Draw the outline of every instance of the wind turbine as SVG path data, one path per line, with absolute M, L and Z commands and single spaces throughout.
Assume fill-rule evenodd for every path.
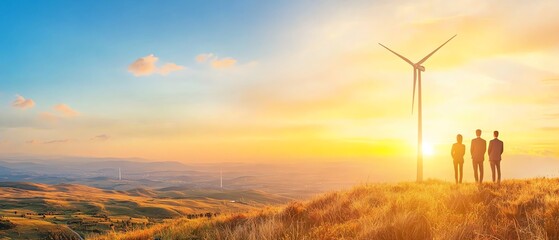
M 425 72 L 425 67 L 421 65 L 430 57 L 447 43 L 455 37 L 457 36 L 455 35 L 449 39 L 437 48 L 422 59 L 416 63 L 414 63 L 408 59 L 392 50 L 380 43 L 378 44 L 380 45 L 396 55 L 408 63 L 413 67 L 414 74 L 412 104 L 412 113 L 413 115 L 413 110 L 415 98 L 415 93 L 416 83 L 417 81 L 418 97 L 418 138 L 417 161 L 417 182 L 421 182 L 423 179 L 423 162 L 422 139 L 422 112 L 421 77 L 421 72 Z

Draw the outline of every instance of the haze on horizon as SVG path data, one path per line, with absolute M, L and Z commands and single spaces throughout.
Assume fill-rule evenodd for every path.
M 180 1 L 158 2 L 86 2 L 60 1 L 48 3 L 11 1 L 0 3 L 0 30 L 3 36 L 0 40 L 0 155 L 116 157 L 131 157 L 188 162 L 213 162 L 230 161 L 270 163 L 340 161 L 382 162 L 393 171 L 403 164 L 415 168 L 416 116 L 411 114 L 412 79 L 409 66 L 379 46 L 380 42 L 416 61 L 454 34 L 459 35 L 429 60 L 423 78 L 423 105 L 424 141 L 433 154 L 426 156 L 425 177 L 429 178 L 451 169 L 450 147 L 458 133 L 463 134 L 468 150 L 476 128 L 482 129 L 484 138 L 490 141 L 492 130 L 499 130 L 506 147 L 503 163 L 504 177 L 528 175 L 558 174 L 553 168 L 559 166 L 559 62 L 555 59 L 559 52 L 559 1 L 520 1 L 498 2 L 476 1 L 374 1 L 328 2 L 302 1 L 256 2 L 247 1 L 198 3 Z M 520 174 L 521 170 L 539 163 L 539 168 Z

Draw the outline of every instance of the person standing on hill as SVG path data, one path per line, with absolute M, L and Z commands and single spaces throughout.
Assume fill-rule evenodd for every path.
M 494 139 L 490 141 L 489 145 L 488 150 L 489 159 L 492 173 L 492 179 L 494 183 L 496 181 L 495 170 L 496 167 L 497 171 L 498 177 L 497 179 L 497 183 L 500 183 L 501 177 L 501 173 L 500 166 L 501 156 L 504 150 L 504 143 L 500 140 L 498 139 L 499 133 L 498 131 L 494 131 Z
M 483 181 L 483 177 L 484 173 L 483 168 L 484 157 L 486 152 L 486 145 L 487 147 L 486 141 L 480 137 L 481 135 L 481 130 L 477 128 L 476 133 L 477 138 L 472 139 L 471 144 L 471 153 L 474 171 L 474 175 L 476 182 L 481 184 Z M 478 170 L 479 172 L 479 178 L 478 175 Z
M 457 142 L 452 145 L 451 151 L 451 155 L 453 159 L 455 178 L 456 183 L 462 183 L 463 173 L 463 167 L 465 151 L 465 146 L 466 145 L 462 144 L 463 138 L 461 134 L 458 134 L 456 138 Z

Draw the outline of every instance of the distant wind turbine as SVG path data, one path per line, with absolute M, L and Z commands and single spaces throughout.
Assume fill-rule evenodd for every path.
M 119 166 L 118 171 L 118 175 L 119 181 L 122 180 L 121 169 Z
M 413 62 L 401 55 L 392 50 L 380 43 L 378 44 L 380 45 L 396 55 L 408 63 L 413 67 L 414 73 L 413 85 L 412 108 L 412 113 L 413 115 L 413 110 L 415 98 L 415 93 L 416 83 L 417 81 L 418 97 L 418 139 L 417 162 L 417 181 L 420 182 L 423 180 L 423 162 L 422 139 L 422 108 L 421 85 L 421 72 L 425 71 L 425 67 L 421 65 L 430 57 L 452 39 L 458 35 L 455 35 L 452 37 L 422 59 L 418 62 L 414 64 Z

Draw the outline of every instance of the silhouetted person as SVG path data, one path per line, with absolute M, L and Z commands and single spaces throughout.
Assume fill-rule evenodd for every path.
M 452 145 L 451 151 L 451 155 L 453 159 L 455 178 L 456 183 L 462 183 L 463 173 L 463 167 L 465 151 L 465 145 L 461 143 L 463 139 L 462 135 L 458 134 L 456 138 L 457 142 Z
M 504 145 L 502 141 L 498 139 L 499 133 L 498 131 L 494 131 L 494 139 L 490 141 L 488 148 L 488 152 L 490 164 L 492 172 L 492 179 L 494 183 L 496 181 L 495 172 L 495 167 L 497 170 L 498 177 L 496 182 L 500 183 L 501 177 L 500 163 L 502 154 L 504 149 Z
M 471 153 L 474 171 L 474 176 L 477 183 L 482 183 L 483 181 L 483 174 L 484 176 L 483 168 L 484 156 L 486 152 L 486 141 L 480 137 L 481 135 L 481 130 L 477 128 L 476 133 L 477 138 L 472 139 L 471 144 Z

